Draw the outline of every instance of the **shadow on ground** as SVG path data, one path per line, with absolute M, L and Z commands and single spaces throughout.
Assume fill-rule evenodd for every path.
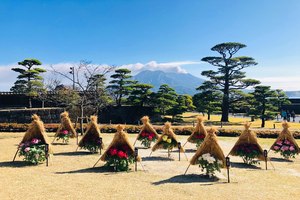
M 13 161 L 15 162 L 9 161 L 5 161 L 7 162 L 0 162 L 0 168 L 3 167 L 11 167 L 16 168 L 25 167 L 36 166 L 34 165 L 24 161 Z
M 144 157 L 143 156 L 142 161 L 175 161 L 173 160 L 175 159 L 166 157 L 152 156 L 147 156 L 149 157 Z
M 271 159 L 270 157 L 270 161 L 279 162 L 285 162 L 292 163 L 293 161 L 294 160 L 290 160 L 282 158 L 276 158 L 272 157 Z
M 208 176 L 204 175 L 193 174 L 189 174 L 187 175 L 179 175 L 172 177 L 168 179 L 155 182 L 151 183 L 154 185 L 160 185 L 170 183 L 182 183 L 180 184 L 189 183 L 207 183 L 204 185 L 212 185 L 216 183 L 226 183 L 224 182 L 218 182 L 220 179 L 216 177 L 210 178 Z
M 70 145 L 68 143 L 64 143 L 55 142 L 51 143 L 51 144 L 55 146 L 58 145 Z
M 94 167 L 83 169 L 76 170 L 72 171 L 59 172 L 55 172 L 55 174 L 69 174 L 86 173 L 107 173 L 108 176 L 109 173 L 113 173 L 115 172 L 113 168 L 114 167 L 101 166 L 99 167 Z
M 244 163 L 235 162 L 231 162 L 231 167 L 235 168 L 250 169 L 260 169 L 262 168 L 257 166 Z
M 100 154 L 90 153 L 92 152 L 80 151 L 75 151 L 73 152 L 67 152 L 55 153 L 52 155 L 57 156 L 71 156 L 86 155 L 99 155 L 100 157 Z

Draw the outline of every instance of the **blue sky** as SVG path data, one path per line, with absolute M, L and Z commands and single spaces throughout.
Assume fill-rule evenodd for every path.
M 19 1 L 5 1 L 0 2 L 0 22 L 1 26 L 0 37 L 0 90 L 9 90 L 15 80 L 16 74 L 9 69 L 24 58 L 36 58 L 42 61 L 45 67 L 51 65 L 68 68 L 70 64 L 84 59 L 89 60 L 96 64 L 127 66 L 135 73 L 141 70 L 147 69 L 171 71 L 188 72 L 196 76 L 200 76 L 201 71 L 213 68 L 207 64 L 200 62 L 202 57 L 218 54 L 209 50 L 216 44 L 224 42 L 240 42 L 246 44 L 247 48 L 241 49 L 238 55 L 245 55 L 254 57 L 259 64 L 255 67 L 247 69 L 247 75 L 252 78 L 256 78 L 266 85 L 287 90 L 300 90 L 300 22 L 300 0 L 253 0 L 249 1 L 237 0 L 186 0 L 103 0 L 99 1 L 85 0 L 67 1 L 59 0 L 39 1 L 35 0 Z

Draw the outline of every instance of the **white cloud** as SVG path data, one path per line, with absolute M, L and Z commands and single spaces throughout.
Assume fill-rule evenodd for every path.
M 188 65 L 200 64 L 201 62 L 190 61 L 186 61 L 172 62 L 159 63 L 156 61 L 151 61 L 149 62 L 144 64 L 142 63 L 128 64 L 119 66 L 119 68 L 127 68 L 131 70 L 133 75 L 141 71 L 145 70 L 149 70 L 154 71 L 159 70 L 167 72 L 186 73 L 188 72 L 181 66 Z
M 280 77 L 268 77 L 258 78 L 258 80 L 260 80 L 262 85 L 268 85 L 272 87 L 272 89 L 282 89 L 286 91 L 295 91 L 295 90 L 299 91 L 300 89 L 300 78 L 297 76 L 282 76 Z

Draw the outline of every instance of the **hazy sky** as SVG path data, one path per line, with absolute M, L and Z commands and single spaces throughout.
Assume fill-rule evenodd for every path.
M 33 0 L 7 1 L 3 0 L 0 4 L 0 91 L 9 90 L 16 78 L 17 74 L 9 69 L 25 58 L 36 58 L 43 62 L 45 67 L 51 65 L 67 68 L 80 60 L 91 60 L 94 64 L 123 65 L 130 68 L 136 73 L 144 69 L 158 69 L 167 71 L 188 72 L 196 76 L 200 76 L 201 71 L 215 68 L 200 61 L 202 57 L 218 55 L 209 49 L 220 42 L 240 42 L 248 45 L 237 54 L 250 56 L 256 59 L 258 65 L 247 70 L 248 77 L 259 79 L 263 84 L 286 90 L 300 90 L 300 0 L 253 0 L 249 1 L 239 0 L 185 0 L 103 0 L 99 1 L 85 0 L 61 0 L 41 1 Z

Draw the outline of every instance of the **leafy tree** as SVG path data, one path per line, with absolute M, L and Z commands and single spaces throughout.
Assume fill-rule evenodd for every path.
M 22 65 L 25 69 L 21 68 L 12 68 L 12 70 L 19 73 L 18 77 L 16 78 L 18 79 L 14 84 L 14 86 L 9 90 L 13 91 L 11 92 L 24 93 L 29 96 L 29 106 L 31 109 L 32 105 L 32 97 L 33 97 L 37 96 L 39 91 L 43 90 L 43 78 L 39 75 L 42 73 L 46 72 L 46 70 L 41 68 L 36 67 L 34 66 L 42 65 L 42 64 L 39 60 L 35 59 L 26 59 L 18 63 L 18 65 Z
M 248 67 L 253 66 L 257 64 L 253 58 L 244 56 L 237 57 L 233 57 L 240 49 L 246 47 L 246 45 L 239 43 L 227 42 L 229 43 L 224 43 L 218 44 L 210 49 L 217 52 L 222 56 L 216 57 L 205 57 L 201 60 L 219 68 L 215 71 L 212 70 L 204 71 L 201 74 L 204 76 L 208 77 L 212 83 L 217 85 L 223 93 L 222 106 L 222 116 L 221 121 L 227 122 L 229 113 L 230 101 L 230 93 L 232 90 L 243 89 L 254 85 L 259 84 L 259 81 L 252 79 L 246 79 L 245 72 L 242 72 L 241 70 Z
M 127 101 L 131 103 L 133 105 L 137 105 L 142 107 L 146 104 L 149 104 L 151 100 L 151 96 L 152 92 L 150 89 L 154 87 L 153 86 L 149 84 L 136 83 L 138 84 L 132 84 L 132 90 L 129 97 L 128 97 Z
M 133 88 L 133 83 L 135 83 L 135 81 L 129 79 L 133 76 L 130 75 L 131 71 L 128 69 L 117 69 L 116 71 L 115 69 L 115 74 L 111 75 L 111 78 L 114 79 L 109 82 L 110 84 L 107 88 L 111 90 L 112 95 L 113 95 L 117 105 L 120 106 L 121 106 L 122 100 L 122 98 L 128 95 L 129 95 Z
M 253 106 L 252 111 L 250 112 L 256 116 L 261 118 L 262 122 L 261 127 L 265 127 L 265 123 L 266 119 L 274 117 L 274 111 L 276 111 L 276 106 L 275 108 L 272 104 L 272 97 L 273 99 L 276 95 L 275 91 L 271 90 L 270 87 L 271 86 L 263 86 L 259 85 L 254 87 L 255 91 L 252 94 L 255 100 Z
M 249 114 L 249 111 L 251 106 L 250 104 L 252 96 L 251 94 L 248 94 L 240 90 L 232 90 L 229 97 L 230 106 L 230 110 L 232 113 L 239 112 L 245 112 Z
M 219 111 L 222 109 L 220 108 L 222 99 L 221 97 L 221 93 L 216 85 L 209 81 L 205 81 L 202 85 L 195 89 L 201 92 L 194 95 L 193 98 L 194 105 L 196 106 L 196 110 L 200 112 L 207 113 L 208 115 L 208 120 L 210 120 L 210 117 L 213 112 Z
M 158 91 L 155 96 L 156 100 L 156 107 L 158 107 L 160 111 L 161 114 L 165 115 L 167 110 L 171 109 L 173 106 L 177 104 L 177 96 L 178 96 L 174 89 L 170 87 L 166 84 L 162 84 L 164 85 L 161 85 Z
M 194 110 L 195 108 L 194 104 L 193 106 L 192 97 L 189 95 L 178 95 L 176 100 L 176 104 L 173 104 L 172 109 L 171 107 L 168 111 L 167 109 L 167 114 L 173 115 L 172 116 L 172 117 L 173 122 L 176 116 L 181 114 L 190 110 Z
M 276 97 L 272 98 L 272 102 L 275 107 L 276 107 L 278 112 L 280 112 L 282 107 L 282 105 L 288 105 L 292 103 L 288 100 L 288 97 L 283 90 L 279 89 L 276 89 L 275 92 L 275 96 Z
M 90 109 L 94 108 L 96 112 L 94 113 L 98 114 L 99 110 L 100 110 L 108 105 L 112 102 L 112 100 L 109 94 L 107 93 L 105 84 L 106 78 L 105 79 L 105 74 L 94 74 L 88 79 L 87 98 L 88 104 L 90 108 Z

